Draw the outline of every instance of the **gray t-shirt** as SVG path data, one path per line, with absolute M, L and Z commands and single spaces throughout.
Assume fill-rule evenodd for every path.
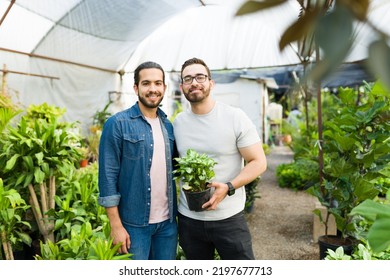
M 226 182 L 230 181 L 238 175 L 243 167 L 244 162 L 238 148 L 244 148 L 259 142 L 260 138 L 254 124 L 242 110 L 217 101 L 215 107 L 208 114 L 200 115 L 195 114 L 190 110 L 180 113 L 176 118 L 174 122 L 174 131 L 178 149 L 180 155 L 185 155 L 186 151 L 191 148 L 200 153 L 205 153 L 218 162 L 214 169 L 216 175 L 214 181 L 222 182 Z M 183 191 L 181 189 L 179 204 L 178 208 L 180 213 L 190 218 L 207 221 L 218 220 L 224 219 L 232 216 L 243 210 L 245 205 L 245 187 L 238 188 L 233 196 L 228 196 L 218 205 L 217 210 L 197 212 L 189 210 L 187 204 Z

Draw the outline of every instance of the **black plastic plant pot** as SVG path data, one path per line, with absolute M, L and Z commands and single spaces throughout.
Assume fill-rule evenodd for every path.
M 184 190 L 189 209 L 192 211 L 200 212 L 206 210 L 202 208 L 203 204 L 210 200 L 211 196 L 211 188 L 209 188 L 204 191 L 200 192 L 193 192 Z
M 319 236 L 318 241 L 320 252 L 320 260 L 324 260 L 327 255 L 327 249 L 330 249 L 334 251 L 339 247 L 343 247 L 345 255 L 346 254 L 351 255 L 354 249 L 357 245 L 359 241 L 351 237 L 344 238 L 334 235 L 325 235 L 320 237 Z

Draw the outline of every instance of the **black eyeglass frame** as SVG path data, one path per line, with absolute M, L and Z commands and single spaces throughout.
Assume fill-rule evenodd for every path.
M 188 85 L 192 84 L 194 79 L 199 83 L 204 83 L 209 77 L 208 75 L 202 74 L 198 74 L 194 76 L 186 76 L 182 78 L 182 84 L 184 84 Z M 191 78 L 190 80 L 186 81 L 184 80 L 187 79 L 188 79 Z M 198 80 L 200 77 L 201 81 Z M 204 76 L 204 81 L 203 79 Z

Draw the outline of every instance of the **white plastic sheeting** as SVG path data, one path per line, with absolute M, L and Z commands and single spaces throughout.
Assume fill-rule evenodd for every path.
M 243 1 L 230 1 L 230 5 L 226 4 L 222 6 L 214 5 L 189 9 L 168 21 L 141 43 L 127 65 L 125 70 L 132 71 L 141 62 L 147 60 L 158 60 L 168 71 L 179 71 L 183 62 L 187 59 L 193 57 L 199 57 L 204 59 L 211 69 L 233 69 L 296 64 L 300 62 L 295 49 L 289 46 L 281 53 L 278 46 L 282 33 L 293 21 L 297 20 L 299 13 L 299 3 L 294 0 L 280 6 L 255 13 L 242 16 L 235 16 L 239 5 Z
M 67 109 L 65 120 L 70 121 L 80 121 L 85 127 L 91 124 L 93 114 L 98 110 L 102 109 L 108 101 L 108 92 L 119 89 L 119 76 L 116 71 L 122 69 L 140 42 L 164 22 L 176 14 L 188 8 L 201 5 L 199 1 L 191 0 L 154 0 L 148 1 L 132 0 L 17 0 L 6 16 L 0 28 L 0 66 L 2 70 L 5 64 L 7 70 L 37 75 L 46 76 L 46 78 L 16 74 L 9 72 L 7 76 L 8 91 L 24 106 L 46 102 Z M 0 17 L 4 16 L 11 1 L 5 0 L 0 0 Z
M 279 7 L 240 17 L 233 16 L 238 7 L 244 0 L 98 0 L 16 0 L 0 27 L 0 70 L 5 65 L 7 70 L 46 76 L 42 77 L 27 76 L 8 72 L 7 77 L 7 90 L 13 94 L 22 105 L 37 104 L 45 102 L 67 108 L 65 119 L 69 121 L 78 120 L 87 127 L 92 120 L 92 115 L 109 101 L 108 92 L 115 90 L 124 91 L 131 95 L 132 87 L 132 73 L 120 78 L 118 71 L 124 69 L 130 73 L 142 61 L 153 60 L 159 63 L 168 71 L 178 71 L 185 59 L 195 56 L 203 58 L 212 69 L 252 68 L 300 63 L 293 46 L 287 48 L 281 53 L 278 48 L 278 41 L 285 28 L 298 17 L 299 10 L 296 0 L 291 0 Z M 367 55 L 367 46 L 374 38 L 372 30 L 367 26 L 356 25 L 357 44 L 346 61 L 354 61 L 364 59 Z M 383 31 L 388 32 L 390 24 L 390 0 L 373 0 L 369 18 Z M 4 16 L 11 2 L 10 0 L 0 0 L 0 19 Z

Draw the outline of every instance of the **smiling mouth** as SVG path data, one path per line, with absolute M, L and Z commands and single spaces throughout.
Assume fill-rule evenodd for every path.
M 152 94 L 153 95 L 149 95 L 146 97 L 152 100 L 156 100 L 160 97 L 158 95 Z
M 194 89 L 190 90 L 190 93 L 195 93 L 200 92 L 201 93 L 202 92 L 201 89 Z

